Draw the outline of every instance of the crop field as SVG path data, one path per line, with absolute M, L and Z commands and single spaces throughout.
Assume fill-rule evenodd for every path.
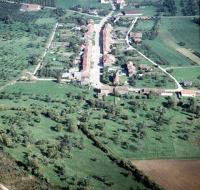
M 157 38 L 153 40 L 145 40 L 144 42 L 152 51 L 157 53 L 161 58 L 163 61 L 167 62 L 168 66 L 186 66 L 198 64 L 191 60 L 179 51 L 178 52 L 178 48 L 184 47 L 192 52 L 199 52 L 200 47 L 199 42 L 200 38 L 199 37 L 199 30 L 198 25 L 192 22 L 191 18 L 164 18 L 161 20 L 161 24 L 158 33 L 159 31 Z
M 175 190 L 186 189 L 199 190 L 200 184 L 199 180 L 200 176 L 199 172 L 200 168 L 200 161 L 198 160 L 137 160 L 132 162 L 140 169 L 148 175 L 157 182 L 168 190 Z
M 131 176 L 127 175 L 127 171 L 117 166 L 85 136 L 77 127 L 77 122 L 81 117 L 85 117 L 89 114 L 85 108 L 86 104 L 86 98 L 93 98 L 94 92 L 89 90 L 85 87 L 70 85 L 61 85 L 51 82 L 38 82 L 30 84 L 22 83 L 18 83 L 0 94 L 0 123 L 1 127 L 0 144 L 9 155 L 20 163 L 27 165 L 27 170 L 37 176 L 47 180 L 51 185 L 55 185 L 59 187 L 66 187 L 66 183 L 71 188 L 83 187 L 88 186 L 93 189 L 101 190 L 102 189 L 119 190 L 123 189 L 128 190 L 131 188 L 137 188 L 143 190 L 148 190 L 142 184 L 135 181 Z

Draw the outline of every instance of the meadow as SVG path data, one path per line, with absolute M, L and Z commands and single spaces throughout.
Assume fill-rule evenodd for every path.
M 74 7 L 79 6 L 85 9 L 92 8 L 103 8 L 107 9 L 111 8 L 109 4 L 107 5 L 101 4 L 100 1 L 96 0 L 69 0 L 65 1 L 61 0 L 56 0 L 56 7 L 61 8 L 65 8 L 69 9 Z
M 187 66 L 194 65 L 197 64 L 191 61 L 191 60 L 180 53 L 175 49 L 182 47 L 183 47 L 189 50 L 199 52 L 200 47 L 199 44 L 199 30 L 198 25 L 192 22 L 191 18 L 164 18 L 164 16 L 161 20 L 160 25 L 158 32 L 158 36 L 153 40 L 144 40 L 144 44 L 148 46 L 153 53 L 158 54 L 160 58 L 166 62 L 168 66 Z
M 1 147 L 15 160 L 22 165 L 26 165 L 26 169 L 29 173 L 37 176 L 42 179 L 45 179 L 48 183 L 57 187 L 79 188 L 82 187 L 100 190 L 104 188 L 114 190 L 122 189 L 127 190 L 136 188 L 143 190 L 149 189 L 129 175 L 126 170 L 118 166 L 108 158 L 106 154 L 96 147 L 78 128 L 78 121 L 83 122 L 81 118 L 87 119 L 89 113 L 86 107 L 86 103 L 87 99 L 93 99 L 96 93 L 86 87 L 71 84 L 65 85 L 59 85 L 53 82 L 39 82 L 35 83 L 18 83 L 5 91 L 0 93 L 0 124 L 1 128 L 0 143 Z

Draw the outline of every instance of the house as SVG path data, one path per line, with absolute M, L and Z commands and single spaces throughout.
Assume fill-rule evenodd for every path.
M 94 32 L 94 22 L 91 18 L 88 22 L 87 27 L 87 32 L 86 32 L 84 37 L 85 39 L 85 41 L 92 39 Z
M 139 67 L 140 70 L 143 71 L 148 72 L 152 70 L 152 67 L 146 64 L 140 64 Z
M 88 40 L 84 50 L 83 56 L 82 67 L 82 81 L 85 81 L 89 79 L 89 75 L 91 63 L 92 55 L 92 50 L 93 46 L 92 45 L 92 41 L 90 40 Z
M 133 63 L 132 61 L 128 61 L 127 66 L 126 64 L 127 68 L 129 77 L 130 77 L 137 74 L 136 68 Z
M 100 0 L 100 1 L 102 4 L 109 3 L 110 3 L 110 0 Z
M 106 96 L 112 93 L 113 93 L 113 87 L 106 85 L 104 86 L 102 86 L 100 90 L 100 95 L 102 96 Z
M 182 84 L 180 85 L 183 85 L 185 87 L 191 87 L 193 83 L 191 82 L 193 81 L 184 81 L 180 83 Z
M 20 11 L 24 11 L 22 12 L 29 11 L 37 11 L 41 10 L 42 6 L 41 8 L 41 5 L 37 4 L 23 4 L 20 9 Z
M 136 44 L 140 44 L 142 42 L 142 38 L 143 34 L 140 32 L 136 32 L 134 33 L 130 33 L 130 38 L 131 36 L 133 40 Z
M 112 27 L 109 23 L 105 25 L 102 34 L 103 32 L 103 53 L 104 55 L 110 53 L 111 49 L 110 49 L 112 38 L 112 32 L 111 34 L 112 30 Z
M 118 9 L 123 9 L 125 5 L 125 0 L 116 0 L 116 4 Z
M 196 97 L 196 91 L 194 90 L 183 90 L 180 92 L 182 97 Z
M 103 61 L 104 67 L 109 66 L 113 64 L 114 64 L 116 59 L 115 59 L 114 55 L 110 54 L 107 54 L 103 56 Z
M 113 84 L 115 85 L 119 85 L 120 83 L 119 71 L 118 69 L 114 75 L 113 80 Z
M 128 94 L 129 92 L 129 91 L 128 87 L 124 86 L 118 86 L 114 88 L 114 91 L 119 94 Z

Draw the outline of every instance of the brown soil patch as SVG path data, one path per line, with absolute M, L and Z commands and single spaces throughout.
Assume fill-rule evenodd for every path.
M 194 62 L 200 65 L 200 58 L 194 54 L 189 50 L 185 48 L 177 48 L 176 50 L 180 53 L 187 57 Z
M 200 190 L 200 160 L 138 160 L 132 162 L 137 168 L 141 170 L 148 176 L 153 180 L 162 186 L 167 190 Z

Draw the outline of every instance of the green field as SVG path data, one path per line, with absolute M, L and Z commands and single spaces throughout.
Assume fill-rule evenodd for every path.
M 99 0 L 66 0 L 68 1 L 62 0 L 57 0 L 56 3 L 56 7 L 65 8 L 71 8 L 77 6 L 79 6 L 83 8 L 106 8 L 106 9 L 110 8 L 110 5 L 107 5 L 101 4 Z
M 172 73 L 174 77 L 175 76 L 177 80 L 181 82 L 184 81 L 191 81 L 193 82 L 193 86 L 197 86 L 199 89 L 200 79 L 200 67 L 191 68 L 193 67 L 189 68 L 173 68 L 172 71 L 173 69 Z
M 10 16 L 11 21 L 6 22 L 2 19 L 0 22 L 0 86 L 4 85 L 9 81 L 13 80 L 19 77 L 23 72 L 32 70 L 35 66 L 37 64 L 37 60 L 40 55 L 44 51 L 47 40 L 56 22 L 55 16 L 51 11 L 47 10 L 43 10 L 33 14 L 31 13 L 24 13 L 22 16 L 17 7 L 13 6 L 9 11 L 15 12 L 15 14 Z M 16 19 L 15 21 L 12 19 Z
M 199 33 L 199 29 L 198 25 L 192 22 L 190 18 L 164 18 L 161 20 L 161 24 L 158 33 L 159 31 L 157 38 L 153 40 L 145 40 L 144 42 L 150 49 L 152 51 L 156 54 L 163 60 L 169 64 L 167 65 L 174 66 L 187 66 L 195 64 L 191 60 L 175 50 L 178 48 L 183 47 L 191 50 L 199 52 L 200 46 L 199 40 L 200 42 Z M 181 42 L 185 44 L 184 46 L 180 46 L 179 43 Z
M 69 130 L 68 125 L 65 121 L 67 119 L 80 119 L 82 115 L 88 113 L 86 107 L 86 99 L 93 98 L 94 92 L 89 90 L 85 87 L 81 87 L 72 85 L 61 85 L 51 82 L 39 82 L 30 84 L 24 83 L 19 83 L 9 88 L 0 94 L 0 123 L 1 129 L 0 142 L 1 146 L 3 145 L 5 151 L 9 153 L 14 159 L 27 165 L 27 170 L 32 173 L 47 180 L 50 184 L 65 187 L 78 188 L 81 184 L 90 188 L 99 190 L 103 189 L 118 190 L 128 190 L 131 188 L 137 188 L 143 190 L 148 190 L 142 184 L 137 182 L 130 176 L 126 175 L 127 171 L 117 166 L 100 150 L 75 126 L 74 131 Z M 61 126 L 59 131 L 54 129 L 57 124 Z M 51 115 L 45 115 L 46 111 Z M 59 166 L 63 169 L 58 170 Z M 2 138 L 7 140 L 2 141 Z

